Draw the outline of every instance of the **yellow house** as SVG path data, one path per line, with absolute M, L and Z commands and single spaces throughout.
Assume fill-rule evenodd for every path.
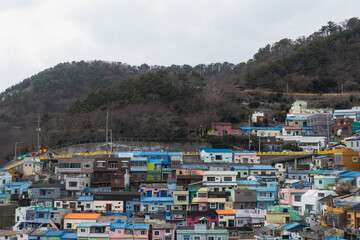
M 188 210 L 189 202 L 189 192 L 187 191 L 175 191 L 173 192 L 174 202 L 174 210 Z
M 82 222 L 96 222 L 98 217 L 102 215 L 101 214 L 95 213 L 68 213 L 64 218 L 64 222 L 63 227 L 64 225 L 64 230 L 76 230 L 78 225 Z
M 12 176 L 12 182 L 19 182 L 20 178 L 20 172 L 12 168 L 11 168 L 7 170 L 5 170 L 5 172 L 9 172 Z
M 347 225 L 349 228 L 355 229 L 359 229 L 360 225 L 360 206 L 355 206 L 355 207 L 347 209 L 346 211 L 346 215 Z
M 342 168 L 345 170 L 356 171 L 360 171 L 360 165 L 359 152 L 356 152 L 354 151 L 350 148 L 344 148 L 339 152 L 334 152 L 334 160 L 335 166 L 339 167 L 337 168 Z

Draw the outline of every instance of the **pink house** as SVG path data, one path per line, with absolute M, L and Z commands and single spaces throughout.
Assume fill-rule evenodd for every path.
M 155 240 L 171 239 L 175 239 L 176 231 L 176 224 L 153 224 L 152 227 L 152 239 Z
M 192 212 L 187 212 L 186 225 L 189 226 L 194 226 L 194 224 L 205 224 L 210 227 L 213 226 L 218 226 L 218 213 L 217 215 L 216 211 L 190 211 Z
M 214 124 L 213 122 L 214 135 L 219 136 L 224 136 L 231 135 L 232 133 L 232 124 L 228 122 L 215 122 Z
M 109 236 L 109 240 L 126 240 L 130 239 L 139 240 L 149 240 L 149 225 L 145 224 L 136 224 L 132 225 L 124 223 L 121 223 L 121 221 L 117 221 L 116 223 L 111 223 L 110 227 Z
M 256 153 L 252 152 L 234 152 L 234 154 L 233 159 L 234 163 L 253 164 L 260 164 L 260 158 Z
M 165 183 L 142 183 L 139 188 L 140 191 L 144 197 L 167 197 L 168 195 L 168 185 Z
M 282 205 L 288 205 L 293 206 L 293 204 L 301 202 L 301 195 L 308 191 L 308 190 L 315 189 L 316 189 L 315 185 L 311 185 L 309 186 L 302 186 L 301 188 L 299 187 L 293 187 L 280 189 L 279 194 L 278 192 L 279 198 L 279 204 Z

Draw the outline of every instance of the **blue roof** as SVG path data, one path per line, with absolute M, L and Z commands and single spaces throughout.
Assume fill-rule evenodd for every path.
M 304 228 L 305 227 L 307 226 L 302 224 L 295 222 L 292 223 L 284 226 L 281 228 L 288 231 L 290 231 L 295 228 L 300 227 Z
M 356 179 L 353 177 L 349 177 L 341 179 L 337 182 L 346 182 Z
M 240 180 L 236 181 L 237 183 L 237 185 L 247 185 L 247 186 L 249 185 L 256 186 L 261 184 L 257 181 L 251 180 Z
M 43 236 L 60 236 L 66 231 L 54 231 L 48 230 L 50 231 L 45 232 Z
M 5 186 L 18 186 L 21 185 L 19 186 L 24 185 L 30 185 L 33 183 L 31 182 L 8 182 L 10 183 L 6 183 Z
M 206 148 L 200 148 L 200 151 L 211 152 L 221 152 L 232 153 L 232 150 L 228 149 L 222 149 Z
M 327 237 L 329 238 L 325 238 L 324 240 L 335 240 L 335 237 Z M 337 240 L 347 240 L 345 238 L 337 237 Z
M 352 171 L 348 172 L 338 174 L 342 177 L 344 176 L 349 177 L 356 177 L 360 175 L 360 172 L 357 172 Z
M 292 120 L 300 120 L 300 121 L 304 120 L 304 121 L 308 119 L 305 117 L 287 117 L 285 121 Z
M 82 222 L 77 226 L 80 227 L 86 227 L 101 226 L 99 227 L 104 226 L 110 226 L 111 222 Z
M 79 201 L 93 201 L 94 200 L 93 196 L 81 196 L 75 200 Z
M 251 132 L 253 130 L 277 130 L 282 131 L 283 128 L 281 127 L 250 127 Z M 245 130 L 249 130 L 249 127 L 240 127 L 240 129 Z
M 119 229 L 120 228 L 125 228 L 127 224 L 125 223 L 121 223 L 115 222 L 117 223 L 111 223 L 110 227 L 113 228 Z
M 246 166 L 230 166 L 230 168 L 232 168 L 236 170 L 242 169 L 245 170 L 250 169 Z
M 143 224 L 138 224 L 132 225 L 128 224 L 125 229 L 138 229 L 136 230 L 144 229 L 148 229 L 149 227 L 149 225 Z
M 163 151 L 140 151 L 136 152 L 133 152 L 133 155 L 136 156 L 167 156 L 168 154 L 167 152 Z
M 162 159 L 148 159 L 148 163 L 161 164 L 162 164 Z
M 253 170 L 278 170 L 277 168 L 273 167 L 270 165 L 254 165 L 248 169 Z
M 203 165 L 181 165 L 181 169 L 201 169 L 208 170 L 209 168 L 207 166 Z
M 182 152 L 168 152 L 168 155 L 173 156 L 182 156 Z
M 0 198 L 6 198 L 10 196 L 12 194 L 0 194 Z
M 142 203 L 143 201 L 146 202 L 173 202 L 173 197 L 142 197 L 141 199 Z
M 0 173 L 5 171 L 9 169 L 4 168 L 0 168 Z
M 77 233 L 70 233 L 66 232 L 59 238 L 64 239 L 77 239 Z
M 313 158 L 318 159 L 329 157 L 328 155 L 324 155 L 315 157 Z
M 111 192 L 111 187 L 105 187 L 101 188 L 85 188 L 81 191 L 84 193 L 88 193 L 99 192 Z

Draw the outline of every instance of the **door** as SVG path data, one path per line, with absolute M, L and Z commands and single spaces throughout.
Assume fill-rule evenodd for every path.
M 146 194 L 147 197 L 152 197 L 152 191 L 147 191 Z
M 106 204 L 106 211 L 108 212 L 112 211 L 112 204 Z

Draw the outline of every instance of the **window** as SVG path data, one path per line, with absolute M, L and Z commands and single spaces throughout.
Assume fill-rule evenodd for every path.
M 322 180 L 319 180 L 319 184 L 322 184 Z
M 215 177 L 207 177 L 207 181 L 215 181 Z
M 353 162 L 358 162 L 358 157 L 356 156 L 353 157 Z
M 351 214 L 347 214 L 347 218 L 350 219 L 351 219 Z
M 205 197 L 207 196 L 206 193 L 198 193 L 198 197 L 206 198 Z
M 47 207 L 51 207 L 52 206 L 51 202 L 46 202 L 45 205 Z
M 85 163 L 84 165 L 83 163 L 83 168 L 87 168 L 85 169 L 91 168 L 91 164 L 87 163 Z
M 186 196 L 184 195 L 179 195 L 178 197 L 177 195 L 177 200 L 180 201 L 186 201 Z
M 81 233 L 85 233 L 85 228 L 81 228 L 80 231 Z
M 71 223 L 67 223 L 66 226 L 66 228 L 71 229 L 72 228 L 72 224 Z
M 301 202 L 301 196 L 294 196 L 294 201 L 297 202 Z
M 60 202 L 56 202 L 56 207 L 61 207 L 61 203 Z
M 210 208 L 216 208 L 216 203 L 210 203 Z
M 118 167 L 118 162 L 109 162 L 108 164 L 108 168 L 115 169 L 119 168 Z
M 259 196 L 264 197 L 266 197 L 267 193 L 265 192 L 259 192 Z
M 324 193 L 318 193 L 318 197 L 324 197 Z
M 166 229 L 165 232 L 167 233 L 171 233 L 171 229 Z
M 128 167 L 129 163 L 126 161 L 122 162 L 121 163 L 121 167 Z
M 91 205 L 89 204 L 84 205 L 87 207 L 85 208 L 89 208 L 87 209 L 91 208 Z
M 145 230 L 141 230 L 141 235 L 146 235 L 146 231 Z
M 39 215 L 39 218 L 44 218 L 44 213 L 39 213 L 38 217 Z
M 194 236 L 194 240 L 201 240 L 200 236 Z
M 247 196 L 252 196 L 252 192 L 248 191 L 245 191 L 244 195 Z
M 224 177 L 224 181 L 232 182 L 230 181 L 232 181 L 232 177 Z
M 69 187 L 77 187 L 77 182 L 69 182 Z
M 161 235 L 160 234 L 160 232 L 158 231 L 154 231 L 154 235 L 157 236 Z
M 222 160 L 222 155 L 215 155 L 215 159 L 218 160 Z
M 100 168 L 105 168 L 105 161 L 98 161 L 97 163 L 97 167 Z
M 121 230 L 116 231 L 120 234 L 121 234 Z
M 215 238 L 213 237 L 208 237 L 208 240 L 215 240 Z

